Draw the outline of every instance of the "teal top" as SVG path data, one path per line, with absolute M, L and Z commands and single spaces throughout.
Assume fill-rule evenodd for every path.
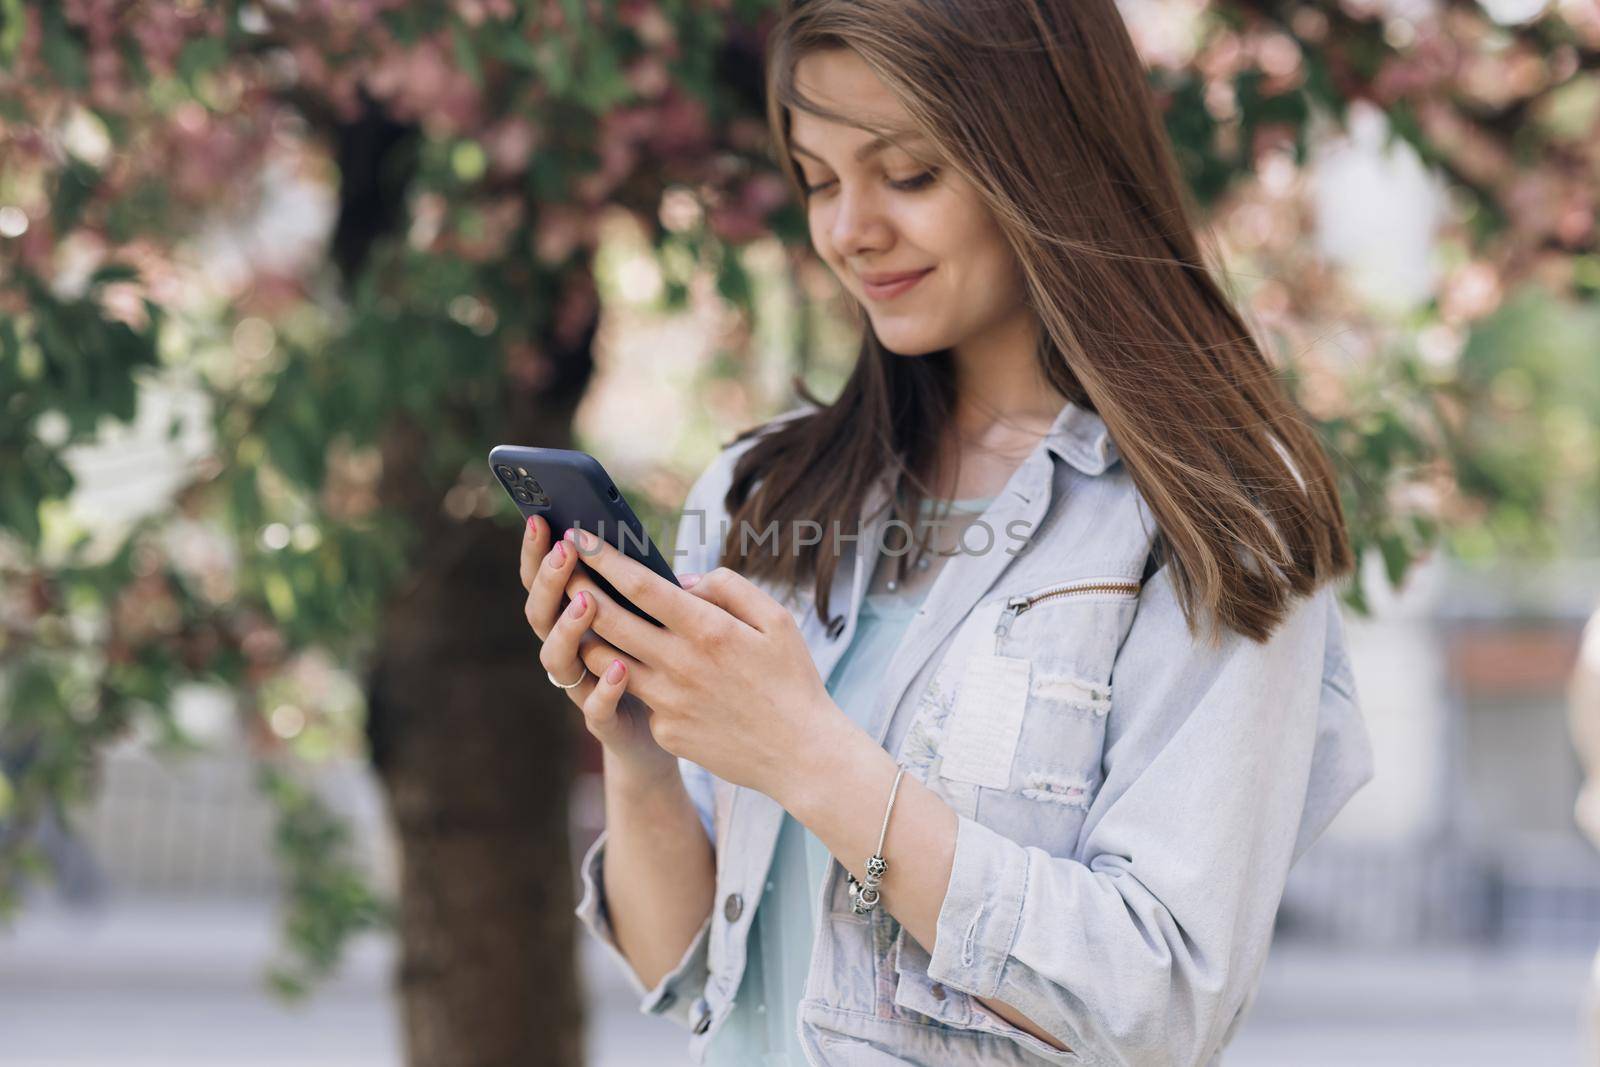
M 748 940 L 747 964 L 728 1019 L 707 1046 L 705 1063 L 714 1067 L 808 1067 L 798 1039 L 797 1009 L 804 992 L 817 920 L 816 910 L 823 880 L 833 859 L 822 842 L 791 815 L 784 815 L 767 881 Z M 852 639 L 826 684 L 831 697 L 855 723 L 866 724 L 884 672 L 930 586 L 929 581 L 903 589 L 875 580 L 885 591 L 865 593 Z M 951 500 L 951 513 L 975 519 L 994 498 L 984 497 Z

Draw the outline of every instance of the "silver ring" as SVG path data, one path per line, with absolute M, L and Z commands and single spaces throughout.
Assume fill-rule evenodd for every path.
M 552 684 L 563 690 L 569 690 L 580 684 L 588 675 L 587 667 L 581 663 L 582 671 L 579 678 L 572 683 L 568 684 L 563 684 L 557 681 L 553 676 L 547 669 L 547 677 Z

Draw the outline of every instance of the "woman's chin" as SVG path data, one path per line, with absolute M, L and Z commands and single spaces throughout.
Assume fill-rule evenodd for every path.
M 919 357 L 934 353 L 947 346 L 925 334 L 908 331 L 877 331 L 876 336 L 881 347 L 891 354 L 906 357 Z

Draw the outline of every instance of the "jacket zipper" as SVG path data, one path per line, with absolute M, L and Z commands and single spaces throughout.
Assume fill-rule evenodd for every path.
M 996 629 L 996 637 L 1003 638 L 1008 634 L 1012 621 L 1023 612 L 1040 602 L 1073 595 L 1106 592 L 1137 594 L 1141 585 L 1135 580 L 1091 580 L 1073 582 L 1025 595 L 1014 596 L 1008 599 Z

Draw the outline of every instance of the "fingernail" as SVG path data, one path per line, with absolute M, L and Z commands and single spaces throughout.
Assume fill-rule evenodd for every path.
M 567 541 L 576 543 L 574 533 L 575 533 L 574 528 L 568 527 L 563 533 L 563 539 Z
M 683 588 L 692 588 L 699 580 L 702 575 L 690 573 L 679 576 L 680 583 Z
M 565 546 L 559 541 L 554 544 L 551 554 L 553 558 L 553 565 L 558 567 L 565 563 Z
M 567 611 L 568 617 L 575 618 L 583 614 L 586 608 L 585 595 L 583 592 L 579 592 L 569 603 Z
M 527 529 L 531 531 L 535 531 L 535 518 L 532 516 L 528 516 L 526 522 Z
M 606 680 L 611 683 L 615 684 L 621 681 L 625 670 L 623 663 L 619 659 L 615 659 L 606 671 Z

